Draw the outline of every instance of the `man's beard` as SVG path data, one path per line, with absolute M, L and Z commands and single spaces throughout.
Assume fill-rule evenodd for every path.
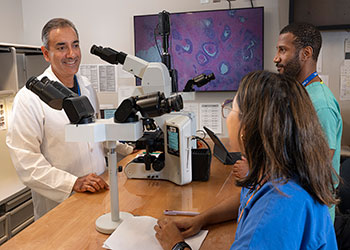
M 284 74 L 288 76 L 293 78 L 297 78 L 301 70 L 301 66 L 299 62 L 299 55 L 297 52 L 294 57 L 288 62 L 285 65 L 277 64 L 278 66 L 282 66 L 284 70 L 283 73 Z

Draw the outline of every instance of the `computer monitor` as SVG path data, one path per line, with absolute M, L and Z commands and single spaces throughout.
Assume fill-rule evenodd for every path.
M 172 60 L 172 67 L 178 71 L 178 91 L 182 91 L 186 85 L 187 81 L 202 73 L 206 74 L 214 73 L 216 78 L 201 88 L 194 87 L 196 91 L 236 91 L 243 76 L 252 71 L 263 69 L 263 44 L 264 10 L 262 6 L 257 8 L 250 8 L 226 10 L 217 10 L 190 12 L 174 13 L 170 13 L 170 21 L 171 25 L 169 43 L 169 50 Z M 149 62 L 161 62 L 160 52 L 162 54 L 162 37 L 157 35 L 158 15 L 145 15 L 141 16 L 134 16 L 134 35 L 135 55 Z

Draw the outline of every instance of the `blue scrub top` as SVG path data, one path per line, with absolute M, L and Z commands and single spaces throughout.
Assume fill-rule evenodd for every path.
M 239 215 L 243 207 L 245 207 L 237 227 L 235 240 L 230 249 L 265 249 L 269 250 L 278 249 L 311 249 L 334 250 L 338 249 L 334 229 L 327 206 L 321 204 L 310 196 L 303 188 L 293 181 L 290 181 L 285 184 L 274 184 L 270 182 L 265 183 L 254 195 L 246 206 L 244 206 L 253 193 L 253 192 L 246 188 L 242 188 L 241 195 L 241 203 Z

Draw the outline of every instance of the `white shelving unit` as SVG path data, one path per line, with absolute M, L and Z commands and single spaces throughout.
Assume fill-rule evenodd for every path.
M 7 130 L 2 129 L 0 132 L 0 218 L 0 245 L 12 237 L 34 221 L 33 208 L 30 189 L 23 185 L 17 175 L 9 154 L 6 144 L 6 136 Z M 19 89 L 24 86 L 27 80 L 32 76 L 38 76 L 47 68 L 48 64 L 44 59 L 41 52 L 40 47 L 24 45 L 0 43 L 0 99 L 12 99 Z M 8 111 L 12 107 L 7 107 Z
M 21 87 L 23 87 L 26 81 L 29 77 L 38 75 L 42 73 L 44 69 L 49 65 L 44 59 L 40 47 L 36 46 L 0 43 L 0 96 L 5 95 L 12 95 L 16 93 Z

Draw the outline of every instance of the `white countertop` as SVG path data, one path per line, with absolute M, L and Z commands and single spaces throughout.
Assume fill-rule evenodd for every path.
M 5 202 L 10 198 L 22 190 L 26 187 L 20 180 L 12 163 L 7 147 L 5 143 L 6 135 L 7 130 L 1 130 L 0 133 L 0 189 L 0 205 L 5 201 Z
M 19 180 L 17 176 L 16 177 L 16 178 L 1 179 L 0 184 L 0 204 L 7 200 L 19 192 L 26 188 L 26 186 Z

